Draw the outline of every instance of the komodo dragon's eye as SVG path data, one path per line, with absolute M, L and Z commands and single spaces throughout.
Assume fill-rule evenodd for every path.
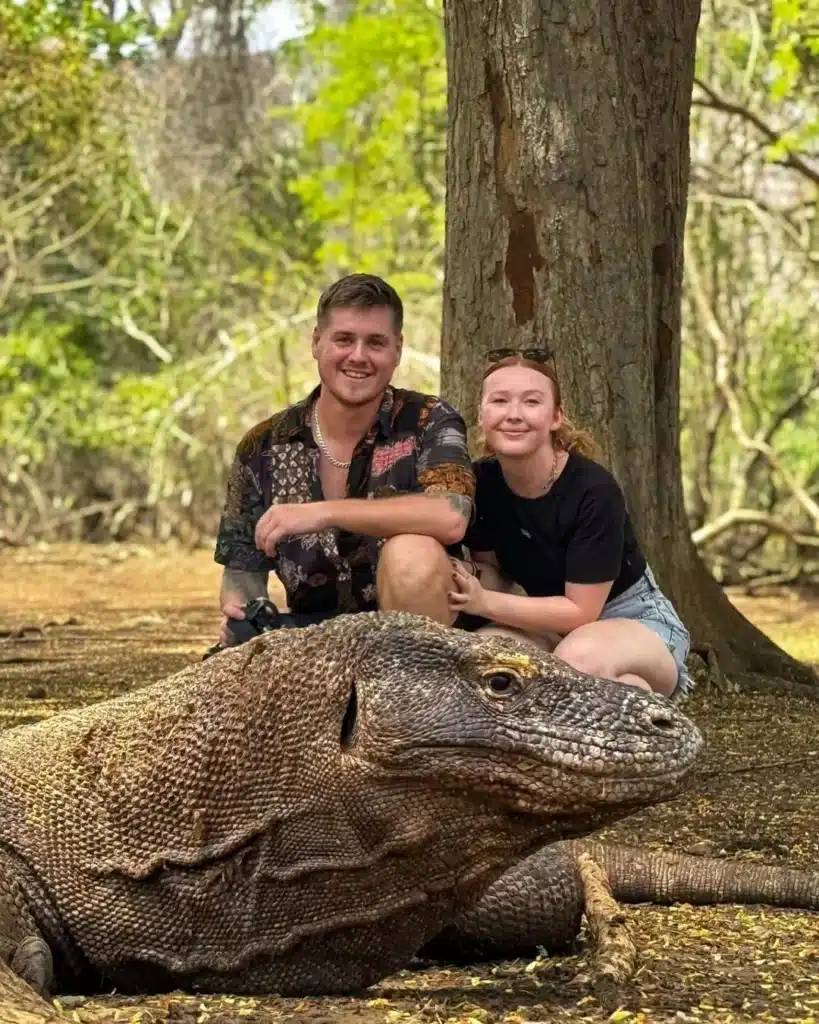
M 511 672 L 498 670 L 494 670 L 483 676 L 485 687 L 492 696 L 507 697 L 513 696 L 519 693 L 521 689 L 521 682 L 519 678 Z

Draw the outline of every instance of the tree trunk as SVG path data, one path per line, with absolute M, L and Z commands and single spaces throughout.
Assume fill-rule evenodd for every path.
M 546 345 L 553 350 L 570 418 L 593 432 L 624 491 L 644 552 L 698 644 L 711 644 L 732 679 L 760 687 L 783 685 L 798 692 L 817 693 L 817 677 L 779 649 L 734 609 L 693 548 L 683 502 L 679 445 L 680 314 L 689 155 L 688 130 L 699 0 L 574 0 L 445 0 L 449 99 L 446 248 L 442 352 L 443 391 L 474 429 L 484 353 L 492 347 Z

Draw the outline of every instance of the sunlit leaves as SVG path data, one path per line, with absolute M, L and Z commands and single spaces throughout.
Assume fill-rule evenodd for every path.
M 148 21 L 129 5 L 112 17 L 108 9 L 109 5 L 98 0 L 0 0 L 0 23 L 28 44 L 47 44 L 53 48 L 64 46 L 110 61 L 133 56 L 150 36 L 151 27 Z
M 772 19 L 771 30 L 772 42 L 770 91 L 773 98 L 781 100 L 789 96 L 800 86 L 815 93 L 819 79 L 819 2 L 815 0 L 772 0 Z
M 387 4 L 357 3 L 343 22 L 319 20 L 305 39 L 289 46 L 289 58 L 299 71 L 305 100 L 282 112 L 299 131 L 305 166 L 292 185 L 312 219 L 327 229 L 318 257 L 329 269 L 390 270 L 394 278 L 404 272 L 425 273 L 428 286 L 434 285 L 440 268 L 443 230 L 446 76 L 440 8 L 423 0 L 394 0 Z

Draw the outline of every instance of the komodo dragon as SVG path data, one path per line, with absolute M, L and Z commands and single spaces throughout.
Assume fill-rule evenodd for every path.
M 0 733 L 0 956 L 40 991 L 159 991 L 171 989 L 296 993 L 342 993 L 365 988 L 403 965 L 510 867 L 545 843 L 582 834 L 677 792 L 696 759 L 702 740 L 695 726 L 663 699 L 626 686 L 582 676 L 558 659 L 505 638 L 472 636 L 410 615 L 368 613 L 340 617 L 317 627 L 271 632 L 134 693 Z
M 407 614 L 343 616 L 322 626 L 270 633 L 137 692 L 0 734 L 0 957 L 41 992 L 190 990 L 335 994 L 362 989 L 420 955 L 484 957 L 566 945 L 578 932 L 583 899 L 575 863 L 575 837 L 678 792 L 702 744 L 697 728 L 665 700 L 626 686 L 583 676 L 555 658 L 505 638 L 472 636 Z M 767 882 L 755 864 L 728 883 L 673 859 L 594 847 L 621 899 L 762 899 L 802 906 L 819 905 L 817 876 L 777 872 Z M 711 861 L 725 876 L 734 866 Z

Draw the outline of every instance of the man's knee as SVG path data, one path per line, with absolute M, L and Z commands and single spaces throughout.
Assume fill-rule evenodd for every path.
M 379 589 L 387 586 L 394 589 L 421 591 L 437 584 L 445 586 L 449 578 L 450 568 L 449 557 L 444 547 L 434 538 L 422 535 L 404 534 L 394 536 L 386 540 L 380 551 L 378 566 L 378 579 Z

